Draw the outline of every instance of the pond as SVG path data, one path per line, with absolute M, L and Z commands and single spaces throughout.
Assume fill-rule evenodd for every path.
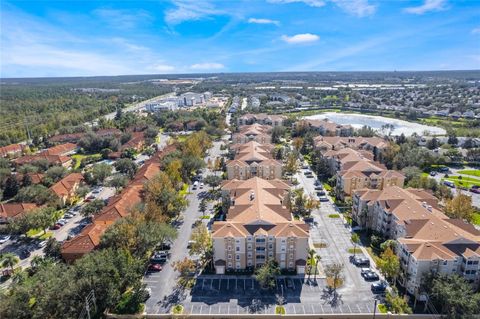
M 401 135 L 402 133 L 406 136 L 411 136 L 414 132 L 418 135 L 425 135 L 426 132 L 431 135 L 445 135 L 446 131 L 443 128 L 415 123 L 402 120 L 389 118 L 380 116 L 367 115 L 350 113 L 332 112 L 327 112 L 304 117 L 307 119 L 324 119 L 326 118 L 335 123 L 345 125 L 350 125 L 356 128 L 360 128 L 364 126 L 369 126 L 377 131 L 382 131 L 382 126 L 388 124 L 394 125 L 391 135 Z M 383 132 L 383 134 L 388 134 L 388 130 Z

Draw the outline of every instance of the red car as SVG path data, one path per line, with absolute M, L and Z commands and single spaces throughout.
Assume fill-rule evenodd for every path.
M 83 201 L 87 202 L 91 202 L 94 198 L 95 200 L 95 196 L 89 196 Z
M 478 194 L 480 194 L 480 188 L 478 188 L 472 187 L 471 189 L 470 187 L 470 192 Z
M 148 271 L 157 272 L 162 270 L 162 266 L 159 264 L 150 264 L 148 267 Z
M 57 230 L 61 228 L 63 226 L 59 224 L 56 224 L 52 226 L 51 229 L 53 230 Z

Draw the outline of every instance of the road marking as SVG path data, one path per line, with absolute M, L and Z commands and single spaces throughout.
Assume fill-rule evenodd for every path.
M 311 304 L 312 312 L 312 314 L 315 314 L 315 312 L 313 304 Z
M 143 280 L 144 283 L 157 283 L 157 281 L 151 280 Z
M 221 283 L 222 279 L 219 279 L 218 291 L 219 290 L 220 292 Z
M 347 306 L 349 309 L 350 313 L 353 313 L 351 308 L 350 307 L 348 303 Z
M 200 314 L 202 314 L 203 309 L 203 305 L 200 305 Z
M 359 311 L 359 313 L 362 313 L 362 311 L 357 303 L 356 305 Z
M 211 314 L 211 310 L 212 306 L 209 306 L 209 316 Z
M 369 304 L 365 304 L 366 307 L 368 312 L 371 313 L 372 313 L 371 306 L 370 308 Z
M 296 309 L 296 308 L 293 304 L 292 306 L 295 314 L 297 314 Z
M 239 314 L 239 306 L 237 304 L 237 314 Z
M 304 314 L 306 314 L 305 308 L 303 304 L 302 305 L 302 306 Z

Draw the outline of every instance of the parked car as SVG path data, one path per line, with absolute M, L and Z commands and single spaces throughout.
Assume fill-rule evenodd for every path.
M 204 185 L 204 184 L 202 181 L 200 184 L 200 189 L 203 189 Z
M 443 181 L 443 184 L 451 188 L 455 188 L 455 184 L 453 182 L 449 181 Z
M 57 223 L 57 224 L 54 225 L 49 229 L 53 230 L 57 230 L 61 228 L 63 226 L 61 225 Z
M 2 244 L 8 241 L 11 237 L 12 236 L 6 235 L 2 236 L 0 238 L 0 244 Z
M 325 196 L 326 194 L 326 192 L 324 191 L 318 191 L 317 194 L 317 196 L 321 197 L 319 196 Z
M 480 194 L 480 188 L 477 188 L 471 187 L 469 191 L 476 194 Z
M 91 195 L 87 197 L 84 201 L 86 202 L 90 202 L 95 199 L 95 196 Z
M 153 264 L 149 264 L 148 269 L 148 271 L 153 272 L 157 272 L 162 270 L 162 266 L 159 264 L 155 264 L 155 263 Z
M 320 196 L 319 199 L 320 202 L 328 202 L 329 201 L 327 197 L 325 196 Z
M 46 240 L 42 241 L 38 243 L 38 248 L 42 248 L 46 246 L 47 242 Z
M 191 240 L 189 240 L 187 244 L 187 248 L 190 249 L 192 245 L 196 243 L 195 241 Z
M 369 267 L 370 265 L 370 260 L 368 258 L 364 257 L 357 256 L 353 258 L 352 259 L 352 263 L 357 266 L 365 266 Z
M 62 226 L 63 226 L 68 222 L 64 219 L 59 219 L 56 224 L 58 224 Z
M 431 175 L 432 177 L 437 175 L 437 172 L 435 171 L 431 171 L 430 173 L 430 177 Z
M 364 279 L 368 281 L 372 281 L 379 280 L 380 278 L 377 273 L 370 269 L 368 271 L 362 275 Z
M 447 167 L 440 167 L 439 166 L 438 171 L 443 173 L 447 173 L 449 172 L 449 168 Z
M 383 293 L 385 292 L 388 285 L 386 281 L 381 281 L 377 283 L 373 283 L 371 286 L 371 290 L 372 292 L 377 294 L 378 293 Z
M 160 252 L 155 252 L 150 259 L 151 262 L 156 263 L 164 263 L 167 261 L 168 257 L 168 253 L 164 251 L 158 251 Z

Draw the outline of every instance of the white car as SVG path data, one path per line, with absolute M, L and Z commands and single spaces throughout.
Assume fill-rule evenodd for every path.
M 62 226 L 66 224 L 68 222 L 64 219 L 59 219 L 61 220 L 58 220 L 56 224 L 62 225 Z
M 8 241 L 11 237 L 12 236 L 6 235 L 1 237 L 0 238 L 0 244 L 2 244 Z

